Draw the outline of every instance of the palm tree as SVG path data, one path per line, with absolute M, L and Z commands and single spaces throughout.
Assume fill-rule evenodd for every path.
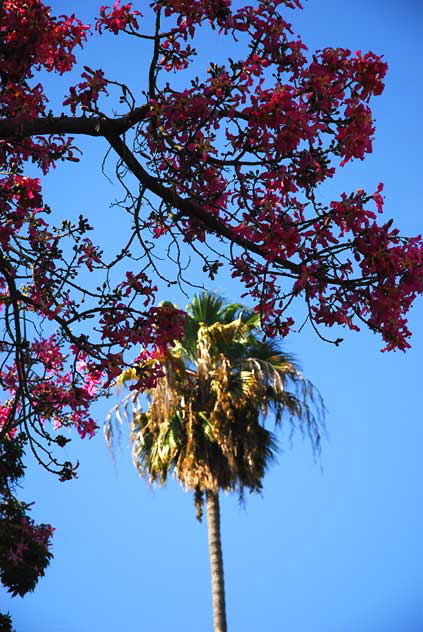
M 277 425 L 287 416 L 293 428 L 298 427 L 309 434 L 314 449 L 318 450 L 324 408 L 321 399 L 310 382 L 304 379 L 291 356 L 282 351 L 277 341 L 264 339 L 259 314 L 238 304 L 226 305 L 221 297 L 204 292 L 188 305 L 184 339 L 162 358 L 163 376 L 149 395 L 149 408 L 143 411 L 139 393 L 131 392 L 124 401 L 126 412 L 131 404 L 133 416 L 131 435 L 134 463 L 142 476 L 163 485 L 172 472 L 185 488 L 194 490 L 197 518 L 201 519 L 204 496 L 207 510 L 215 632 L 226 632 L 225 598 L 220 526 L 219 491 L 237 491 L 242 499 L 245 489 L 251 492 L 260 492 L 265 471 L 277 452 L 276 436 L 264 426 L 264 421 L 269 411 L 274 413 Z M 136 378 L 136 369 L 127 369 L 118 380 L 123 383 Z M 120 404 L 110 413 L 106 426 L 106 437 L 110 435 L 113 413 L 119 414 Z

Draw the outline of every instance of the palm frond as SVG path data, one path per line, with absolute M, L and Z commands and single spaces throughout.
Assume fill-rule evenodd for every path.
M 225 306 L 221 309 L 221 313 L 219 321 L 223 324 L 228 324 L 237 318 L 240 314 L 245 309 L 243 305 L 239 303 L 233 303 Z
M 207 326 L 214 324 L 216 322 L 220 321 L 224 304 L 223 298 L 213 293 L 203 292 L 203 294 L 195 295 L 191 303 L 186 308 L 187 312 L 194 320 Z

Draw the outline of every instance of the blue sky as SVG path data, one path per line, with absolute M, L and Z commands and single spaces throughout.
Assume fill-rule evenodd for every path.
M 326 403 L 328 436 L 323 442 L 321 459 L 316 463 L 307 442 L 295 435 L 290 446 L 287 434 L 280 434 L 281 453 L 278 462 L 266 476 L 263 495 L 248 498 L 244 508 L 231 496 L 222 498 L 222 526 L 229 632 L 279 631 L 302 632 L 420 632 L 423 628 L 422 602 L 423 582 L 421 459 L 423 440 L 421 401 L 423 334 L 423 301 L 419 300 L 410 316 L 413 347 L 406 353 L 380 353 L 381 341 L 367 330 L 347 335 L 339 348 L 324 343 L 306 328 L 286 341 L 286 349 L 297 354 L 306 374 L 320 390 Z M 191 632 L 212 629 L 211 606 L 206 524 L 197 524 L 191 496 L 172 482 L 166 489 L 150 490 L 133 469 L 125 432 L 114 465 L 100 433 L 91 441 L 75 439 L 67 454 L 81 459 L 79 479 L 63 485 L 30 463 L 20 497 L 36 501 L 33 516 L 56 526 L 53 562 L 34 593 L 21 600 L 2 596 L 1 610 L 12 614 L 17 632 L 81 632 L 126 630 Z M 311 51 L 331 45 L 384 54 L 389 66 L 385 93 L 373 102 L 377 130 L 372 157 L 348 166 L 335 177 L 327 194 L 337 198 L 341 192 L 362 188 L 373 191 L 379 181 L 385 182 L 386 217 L 394 217 L 403 234 L 414 235 L 421 232 L 421 102 L 422 8 L 417 1 L 386 0 L 341 2 L 334 0 L 308 0 L 304 8 L 289 17 Z M 112 246 L 124 226 L 117 210 L 109 210 L 109 203 L 120 191 L 100 174 L 100 165 L 106 145 L 94 138 L 81 144 L 85 152 L 80 164 L 60 167 L 44 181 L 48 201 L 60 217 L 83 212 L 99 225 L 94 236 Z M 143 70 L 143 57 L 137 55 L 134 44 L 111 38 L 89 42 L 82 63 L 127 75 Z M 55 12 L 74 11 L 89 21 L 95 12 L 96 2 L 75 3 L 51 0 Z M 238 301 L 240 287 L 224 274 L 210 288 Z M 110 400 L 97 405 L 96 418 L 101 423 L 110 407 Z M 188 299 L 173 289 L 166 297 L 184 306 Z

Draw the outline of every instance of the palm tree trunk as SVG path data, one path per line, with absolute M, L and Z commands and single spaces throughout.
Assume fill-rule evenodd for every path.
M 209 549 L 211 572 L 214 632 L 227 632 L 225 604 L 224 578 L 220 526 L 220 513 L 218 493 L 206 490 L 206 500 L 208 524 L 208 533 Z

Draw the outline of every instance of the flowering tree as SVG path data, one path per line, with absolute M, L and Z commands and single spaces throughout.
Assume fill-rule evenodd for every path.
M 0 440 L 10 440 L 20 427 L 37 459 L 63 480 L 74 477 L 76 465 L 61 460 L 57 450 L 69 440 L 59 429 L 74 425 L 82 437 L 94 435 L 96 427 L 89 408 L 129 362 L 139 365 L 138 390 L 153 385 L 161 370 L 155 360 L 183 331 L 184 314 L 167 306 L 155 306 L 155 278 L 162 276 L 154 244 L 164 244 L 177 266 L 173 283 L 181 280 L 185 251 L 200 259 L 206 277 L 214 278 L 222 265 L 243 282 L 268 334 L 286 336 L 294 326 L 293 303 L 302 299 L 306 317 L 321 337 L 327 339 L 321 327 L 339 325 L 356 331 L 362 323 L 382 336 L 385 350 L 409 348 L 406 314 L 417 294 L 422 292 L 423 243 L 420 237 L 404 238 L 383 216 L 382 183 L 374 193 L 359 189 L 325 205 L 317 198 L 318 186 L 334 176 L 336 169 L 371 152 L 374 129 L 370 107 L 371 96 L 382 94 L 387 64 L 374 53 L 327 48 L 310 55 L 285 18 L 288 9 L 300 8 L 299 0 L 255 0 L 254 6 L 232 7 L 231 0 L 152 0 L 145 16 L 130 3 L 100 8 L 96 22 L 88 27 L 74 15 L 56 17 L 41 0 L 3 0 L 0 4 L 0 302 L 2 322 L 0 382 L 4 400 L 0 407 Z M 91 217 L 55 225 L 42 195 L 40 179 L 28 175 L 27 163 L 33 163 L 45 175 L 60 161 L 78 161 L 77 136 L 105 138 L 117 159 L 116 174 L 123 187 L 122 211 L 130 214 L 130 232 L 114 253 L 89 239 Z M 40 71 L 65 76 L 76 64 L 76 52 L 89 38 L 106 33 L 137 39 L 142 47 L 150 46 L 144 77 L 137 75 L 132 86 L 122 83 L 119 77 L 106 77 L 103 70 L 84 66 L 80 83 L 63 89 L 63 112 L 47 110 L 48 94 L 39 79 Z M 238 58 L 208 65 L 201 78 L 187 73 L 196 55 L 197 36 L 211 27 L 221 42 L 237 41 Z

